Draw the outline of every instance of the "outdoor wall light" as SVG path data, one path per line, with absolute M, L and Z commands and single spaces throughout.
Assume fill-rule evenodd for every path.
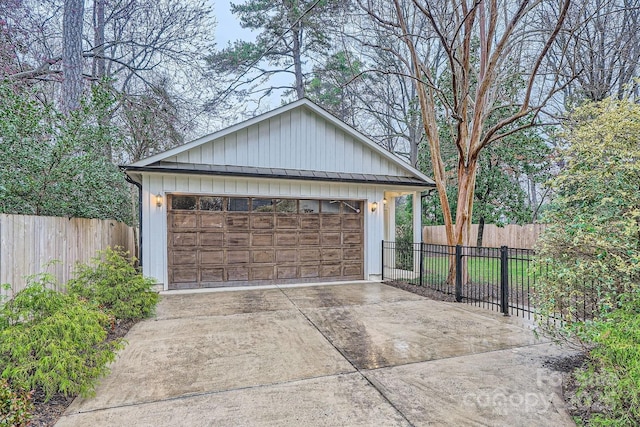
M 378 203 L 377 202 L 373 202 L 371 205 L 371 211 L 374 212 L 376 211 L 378 207 Z
M 158 207 L 162 207 L 163 201 L 163 196 L 161 194 L 157 194 L 155 197 L 156 202 L 156 206 Z
M 386 205 L 387 203 L 387 199 L 385 198 L 383 198 L 383 204 Z

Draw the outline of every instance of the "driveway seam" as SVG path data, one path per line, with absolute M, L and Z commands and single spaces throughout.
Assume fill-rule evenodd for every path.
M 331 374 L 315 376 L 285 381 L 266 384 L 259 384 L 221 390 L 215 390 L 191 393 L 167 398 L 144 401 L 135 402 L 118 405 L 103 407 L 70 413 L 64 413 L 62 417 L 100 412 L 101 411 L 145 405 L 182 400 L 196 397 L 216 395 L 238 391 L 251 390 L 299 383 L 313 380 L 336 377 L 360 373 L 355 370 L 354 371 L 340 372 Z
M 396 405 L 395 403 L 390 400 L 388 396 L 369 379 L 359 368 L 346 357 L 345 353 L 334 344 L 318 327 L 298 306 L 284 291 L 284 290 L 278 287 L 284 295 L 295 307 L 298 311 L 321 335 L 354 369 L 362 378 L 376 390 L 379 394 L 411 427 L 415 427 L 413 423 L 408 418 Z
M 466 354 L 442 357 L 435 359 L 407 362 L 402 364 L 382 366 L 375 368 L 362 370 L 365 372 L 374 372 L 379 370 L 390 369 L 398 367 L 409 366 L 417 364 L 437 362 L 447 360 L 451 360 L 479 355 L 486 355 L 491 353 L 495 353 L 508 351 L 512 351 L 516 349 L 524 349 L 538 346 L 549 345 L 554 345 L 553 341 L 547 341 L 538 343 L 521 345 L 506 348 L 502 349 L 481 351 Z

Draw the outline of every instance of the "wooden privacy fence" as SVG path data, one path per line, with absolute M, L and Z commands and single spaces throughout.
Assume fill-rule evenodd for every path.
M 511 224 L 501 227 L 491 224 L 485 224 L 483 238 L 483 247 L 496 247 L 507 246 L 512 248 L 533 249 L 540 235 L 547 225 L 543 224 L 537 224 L 519 225 Z M 423 229 L 423 242 L 430 244 L 447 245 L 445 226 L 425 226 Z M 470 245 L 475 246 L 478 229 L 478 224 L 472 224 L 471 239 Z
M 25 287 L 26 283 L 25 276 L 46 272 L 53 274 L 58 283 L 63 284 L 69 280 L 77 262 L 85 263 L 95 256 L 97 251 L 116 246 L 120 246 L 134 255 L 135 248 L 134 229 L 125 224 L 110 220 L 18 215 L 0 214 L 0 284 L 11 284 L 11 290 L 0 290 L 0 295 L 10 297 Z M 51 263 L 56 260 L 61 262 Z

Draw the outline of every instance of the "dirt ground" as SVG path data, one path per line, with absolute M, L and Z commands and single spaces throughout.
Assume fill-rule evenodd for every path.
M 398 281 L 386 281 L 385 284 L 410 292 L 417 294 L 430 299 L 438 301 L 451 302 L 455 302 L 455 296 L 451 294 L 447 294 L 442 292 L 437 291 L 427 287 L 422 287 L 404 282 Z

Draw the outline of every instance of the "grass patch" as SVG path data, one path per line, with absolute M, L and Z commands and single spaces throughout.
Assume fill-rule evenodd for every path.
M 501 275 L 501 259 L 493 258 L 463 257 L 463 263 L 466 262 L 469 281 L 474 284 L 499 284 Z M 424 259 L 423 282 L 430 286 L 445 286 L 449 272 L 449 257 L 445 256 L 426 256 Z M 508 267 L 509 283 L 526 283 L 529 277 L 529 262 L 521 260 L 509 260 Z M 410 279 L 410 283 L 419 284 L 419 278 Z

